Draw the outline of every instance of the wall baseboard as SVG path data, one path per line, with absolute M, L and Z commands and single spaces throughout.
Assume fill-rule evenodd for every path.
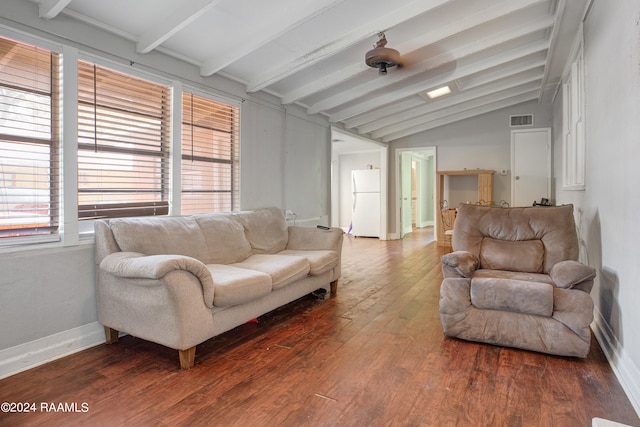
M 592 327 L 595 336 L 613 371 L 638 415 L 640 416 L 640 371 L 633 361 L 628 355 L 599 311 L 596 306 L 594 320 Z
M 0 379 L 2 379 L 88 348 L 101 344 L 105 342 L 104 327 L 96 321 L 85 325 L 6 349 L 0 351 Z

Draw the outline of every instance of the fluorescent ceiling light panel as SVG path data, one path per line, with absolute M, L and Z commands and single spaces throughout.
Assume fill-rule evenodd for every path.
M 451 90 L 449 86 L 444 86 L 437 89 L 427 92 L 427 96 L 432 99 L 451 93 Z

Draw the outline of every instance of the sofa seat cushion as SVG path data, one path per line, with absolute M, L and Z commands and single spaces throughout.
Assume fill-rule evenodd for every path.
M 231 264 L 236 267 L 259 271 L 267 274 L 271 277 L 273 289 L 277 289 L 287 285 L 307 276 L 310 270 L 310 265 L 306 258 L 297 256 L 273 254 L 256 254 L 251 256 L 242 262 Z
M 525 281 L 509 279 L 485 278 L 472 278 L 470 288 L 471 304 L 480 309 L 502 310 L 549 317 L 553 314 L 553 296 L 554 286 L 548 283 Z
M 305 258 L 309 262 L 310 266 L 309 274 L 313 276 L 321 275 L 325 272 L 330 270 L 337 266 L 339 261 L 339 256 L 336 251 L 328 250 L 285 250 L 278 253 L 281 255 L 291 255 Z
M 205 265 L 211 273 L 213 279 L 214 291 L 213 305 L 217 307 L 225 307 L 242 304 L 249 301 L 262 297 L 270 293 L 272 289 L 271 277 L 267 274 L 259 271 L 236 267 L 230 265 L 214 264 Z

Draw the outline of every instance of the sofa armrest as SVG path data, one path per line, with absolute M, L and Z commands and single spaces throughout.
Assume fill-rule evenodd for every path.
M 589 281 L 594 279 L 596 275 L 596 271 L 594 268 L 572 260 L 567 260 L 556 263 L 552 266 L 549 272 L 549 275 L 558 288 L 568 289 L 579 288 L 581 283 Z
M 214 293 L 213 280 L 210 272 L 204 264 L 196 259 L 191 257 L 178 255 L 153 255 L 149 256 L 135 252 L 117 252 L 106 256 L 98 266 L 103 270 L 117 277 L 130 278 L 157 279 L 161 279 L 172 271 L 181 270 L 188 271 L 197 277 L 200 281 L 202 288 L 204 301 L 207 307 L 212 308 Z
M 288 226 L 289 237 L 286 249 L 295 250 L 333 250 L 341 253 L 342 242 L 344 233 L 342 229 L 338 228 L 322 229 L 309 227 L 295 226 Z
M 479 261 L 477 257 L 468 251 L 456 251 L 443 255 L 441 258 L 443 273 L 444 277 L 457 277 L 470 278 L 479 266 Z

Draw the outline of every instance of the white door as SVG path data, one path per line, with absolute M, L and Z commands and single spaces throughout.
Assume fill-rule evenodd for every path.
M 540 202 L 541 198 L 550 198 L 551 185 L 551 169 L 550 165 L 551 153 L 551 128 L 541 128 L 539 129 L 519 130 L 511 132 L 512 167 L 511 184 L 512 206 L 531 206 L 535 201 Z

